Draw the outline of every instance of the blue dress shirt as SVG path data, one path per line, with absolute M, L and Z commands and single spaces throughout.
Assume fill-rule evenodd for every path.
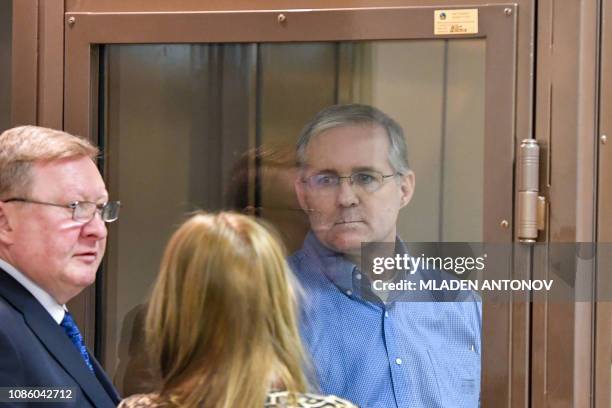
M 471 301 L 451 302 L 412 302 L 400 301 L 388 303 L 366 301 L 356 293 L 363 278 L 355 264 L 325 247 L 309 232 L 302 248 L 290 257 L 289 262 L 303 288 L 301 303 L 300 329 L 305 345 L 310 352 L 316 377 L 322 393 L 336 395 L 349 400 L 364 408 L 421 407 L 473 408 L 479 406 L 481 334 L 481 304 L 473 293 Z

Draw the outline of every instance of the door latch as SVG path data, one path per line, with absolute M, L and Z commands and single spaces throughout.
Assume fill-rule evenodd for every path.
M 528 243 L 536 242 L 539 230 L 544 230 L 546 218 L 546 201 L 545 197 L 539 195 L 539 167 L 540 149 L 536 139 L 524 139 L 520 145 L 518 166 L 519 180 L 518 199 L 518 229 L 517 234 L 519 242 Z

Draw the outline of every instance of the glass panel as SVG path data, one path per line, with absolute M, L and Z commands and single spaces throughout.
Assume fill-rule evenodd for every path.
M 12 0 L 0 0 L 0 61 L 3 61 L 0 64 L 0 133 L 10 127 L 11 84 L 11 69 L 12 29 Z
M 101 132 L 105 146 L 108 185 L 113 198 L 123 201 L 121 222 L 111 224 L 104 288 L 104 365 L 125 395 L 147 390 L 138 371 L 146 368 L 146 359 L 136 352 L 142 350 L 143 305 L 155 278 L 163 249 L 173 229 L 184 219 L 185 213 L 200 208 L 210 210 L 229 208 L 255 213 L 271 221 L 280 231 L 290 252 L 299 248 L 309 224 L 299 206 L 293 190 L 295 143 L 302 127 L 319 110 L 333 103 L 359 102 L 374 105 L 395 118 L 406 130 L 411 168 L 416 172 L 417 186 L 413 201 L 400 214 L 398 234 L 407 241 L 482 241 L 484 149 L 484 89 L 485 41 L 478 39 L 461 40 L 389 41 L 346 43 L 128 45 L 104 46 L 105 72 L 101 105 L 106 109 L 106 132 Z

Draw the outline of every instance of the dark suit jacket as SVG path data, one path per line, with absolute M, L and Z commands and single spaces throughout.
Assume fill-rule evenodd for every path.
M 70 387 L 74 389 L 72 403 L 32 403 L 28 404 L 0 402 L 1 407 L 96 407 L 115 407 L 120 400 L 119 395 L 99 364 L 90 352 L 91 360 L 94 370 L 94 374 L 89 370 L 78 351 L 64 331 L 53 319 L 40 303 L 33 297 L 31 293 L 0 268 L 0 387 L 52 387 L 63 388 Z

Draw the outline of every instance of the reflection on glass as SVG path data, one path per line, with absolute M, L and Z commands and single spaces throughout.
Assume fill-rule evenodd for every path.
M 331 104 L 356 102 L 374 105 L 396 119 L 404 129 L 408 141 L 410 165 L 416 174 L 416 191 L 411 204 L 400 213 L 399 234 L 407 241 L 482 241 L 484 134 L 484 40 L 433 40 L 342 43 L 123 45 L 105 46 L 106 90 L 100 103 L 106 107 L 105 153 L 110 194 L 123 202 L 121 222 L 111 225 L 105 280 L 103 362 L 125 396 L 150 389 L 144 382 L 147 359 L 135 352 L 142 351 L 142 308 L 158 269 L 161 252 L 174 228 L 184 219 L 185 213 L 199 208 L 212 210 L 232 208 L 261 216 L 276 226 L 290 252 L 300 247 L 309 223 L 299 207 L 293 188 L 295 173 L 294 145 L 302 127 L 319 110 Z

